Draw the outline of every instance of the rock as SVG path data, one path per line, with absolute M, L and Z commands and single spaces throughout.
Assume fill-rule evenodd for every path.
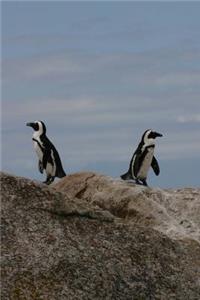
M 148 226 L 166 234 L 171 238 L 191 238 L 200 242 L 200 189 L 187 188 L 176 190 L 166 190 L 147 188 L 143 186 L 136 185 L 131 182 L 126 182 L 119 180 L 114 180 L 111 178 L 93 173 L 78 173 L 65 177 L 54 186 L 56 190 L 64 192 L 72 198 L 80 198 L 88 203 L 104 210 L 107 210 L 117 217 L 121 218 L 126 222 Z
M 56 300 L 67 299 L 172 299 L 200 299 L 200 189 L 161 190 L 138 186 L 93 173 L 88 172 L 69 175 L 50 187 L 27 179 L 1 173 L 2 209 L 2 279 L 1 300 L 32 299 Z

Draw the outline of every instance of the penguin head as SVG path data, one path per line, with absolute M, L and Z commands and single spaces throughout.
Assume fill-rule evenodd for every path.
M 162 137 L 162 134 L 159 133 L 150 129 L 149 129 L 145 131 L 142 137 L 142 141 L 145 145 L 146 144 L 150 145 L 155 143 L 155 139 L 158 137 Z
M 36 122 L 31 122 L 26 124 L 26 126 L 29 126 L 33 128 L 34 130 L 35 131 L 39 133 L 40 134 L 45 134 L 46 132 L 46 128 L 45 124 L 41 121 L 34 121 Z

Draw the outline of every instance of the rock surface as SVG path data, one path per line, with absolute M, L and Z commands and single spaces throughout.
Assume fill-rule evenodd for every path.
M 2 281 L 1 300 L 30 299 L 54 300 L 99 299 L 181 299 L 200 299 L 200 189 L 194 189 L 164 190 L 147 188 L 89 172 L 69 175 L 50 187 L 31 180 L 1 173 L 2 215 L 1 225 L 2 229 Z

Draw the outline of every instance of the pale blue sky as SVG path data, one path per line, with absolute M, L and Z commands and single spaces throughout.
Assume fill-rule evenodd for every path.
M 151 128 L 163 133 L 163 138 L 159 139 L 156 148 L 156 156 L 160 163 L 161 173 L 158 178 L 150 171 L 149 180 L 150 185 L 164 187 L 199 186 L 200 148 L 200 2 L 61 2 L 10 2 L 4 1 L 2 5 L 2 139 L 3 146 L 2 170 L 40 180 L 44 178 L 37 172 L 37 160 L 31 142 L 32 131 L 25 126 L 26 122 L 41 119 L 46 123 L 48 136 L 56 145 L 67 173 L 85 170 L 92 170 L 116 177 L 127 170 L 131 156 L 137 145 L 144 130 Z

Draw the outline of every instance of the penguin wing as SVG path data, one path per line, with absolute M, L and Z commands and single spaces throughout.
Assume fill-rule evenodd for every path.
M 38 168 L 40 173 L 43 173 L 43 168 L 44 170 L 43 165 L 43 164 L 41 160 L 39 160 L 38 163 Z
M 40 139 L 42 142 L 43 152 L 43 156 L 42 163 L 43 169 L 46 169 L 47 165 L 47 161 L 48 162 L 52 164 L 53 164 L 53 161 L 51 155 L 51 150 L 53 146 L 53 145 L 50 140 L 49 140 L 47 136 L 43 135 L 42 136 L 41 134 Z
M 153 157 L 152 161 L 151 166 L 153 169 L 155 174 L 158 176 L 160 172 L 160 169 L 157 161 L 155 157 L 153 155 Z

